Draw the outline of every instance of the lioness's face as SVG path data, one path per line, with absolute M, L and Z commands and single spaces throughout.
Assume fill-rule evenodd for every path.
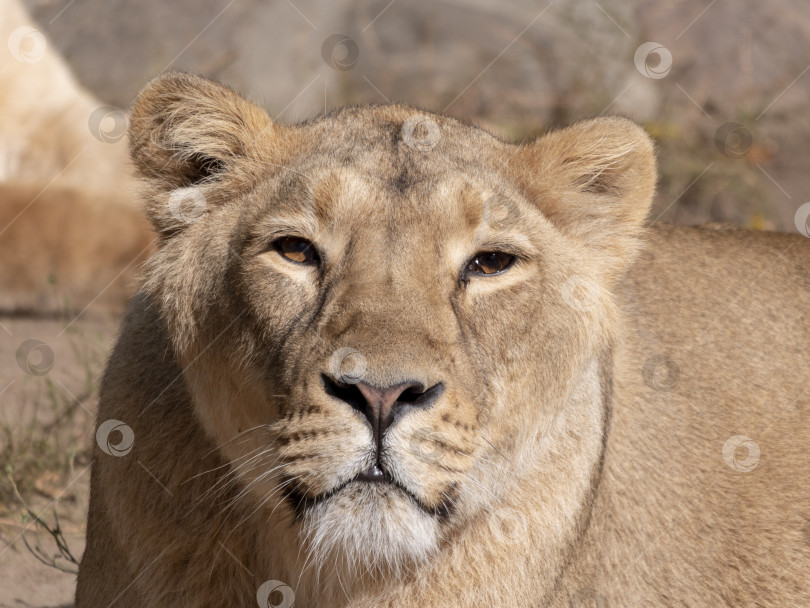
M 153 264 L 149 286 L 161 302 L 201 422 L 247 488 L 243 494 L 273 512 L 287 513 L 314 553 L 377 566 L 406 565 L 429 555 L 465 520 L 478 516 L 499 499 L 490 479 L 521 474 L 519 462 L 550 433 L 575 373 L 591 358 L 601 338 L 600 320 L 609 306 L 584 246 L 551 222 L 533 198 L 544 191 L 550 205 L 561 204 L 566 189 L 544 187 L 542 173 L 530 194 L 509 162 L 520 150 L 472 127 L 402 107 L 352 109 L 297 127 L 222 136 L 221 147 L 236 137 L 242 154 L 259 138 L 276 138 L 265 158 L 202 152 L 165 182 L 181 186 L 191 170 L 206 170 L 196 189 L 206 212 L 180 228 L 153 210 L 153 222 L 168 235 Z M 133 135 L 138 163 L 138 107 Z M 172 197 L 177 191 L 167 187 L 154 201 Z
M 232 238 L 234 295 L 254 325 L 265 406 L 245 425 L 269 425 L 264 440 L 274 447 L 275 484 L 314 541 L 332 549 L 339 538 L 344 549 L 359 554 L 372 548 L 392 561 L 424 555 L 436 548 L 444 526 L 470 513 L 465 501 L 480 500 L 477 468 L 499 457 L 495 449 L 511 453 L 503 434 L 514 432 L 515 417 L 528 396 L 541 397 L 539 354 L 525 347 L 547 331 L 549 310 L 555 308 L 543 264 L 544 220 L 503 177 L 487 165 L 442 161 L 396 137 L 400 125 L 392 122 L 365 136 L 373 140 L 336 163 L 332 141 L 348 129 L 344 126 L 323 139 L 327 142 L 261 184 L 240 203 L 241 222 Z M 531 405 L 542 412 L 542 400 Z

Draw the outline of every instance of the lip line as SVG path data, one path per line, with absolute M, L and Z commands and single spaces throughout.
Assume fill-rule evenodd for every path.
M 359 474 L 328 491 L 313 497 L 307 496 L 293 489 L 288 489 L 292 484 L 285 485 L 283 491 L 291 503 L 297 518 L 301 518 L 307 510 L 324 503 L 351 484 L 356 482 L 369 484 L 382 483 L 387 483 L 401 491 L 423 511 L 429 515 L 439 518 L 446 518 L 449 512 L 449 505 L 442 504 L 437 507 L 431 508 L 426 505 L 410 491 L 389 476 L 385 482 L 365 482 L 359 479 Z

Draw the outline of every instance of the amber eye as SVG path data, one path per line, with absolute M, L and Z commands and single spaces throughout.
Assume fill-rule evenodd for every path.
M 283 237 L 276 240 L 272 243 L 272 247 L 282 256 L 294 262 L 304 264 L 317 264 L 320 258 L 313 243 L 305 239 L 297 237 Z
M 497 274 L 506 270 L 515 260 L 515 256 L 502 252 L 480 252 L 470 261 L 466 268 L 466 272 L 484 275 L 490 275 Z

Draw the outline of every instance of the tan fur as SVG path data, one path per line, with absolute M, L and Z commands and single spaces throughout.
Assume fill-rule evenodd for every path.
M 810 384 L 808 242 L 800 237 L 658 226 L 643 228 L 656 177 L 652 145 L 639 126 L 615 117 L 582 122 L 519 147 L 451 119 L 401 106 L 348 108 L 297 126 L 273 125 L 263 112 L 231 91 L 197 77 L 173 74 L 152 81 L 135 103 L 130 136 L 150 219 L 162 238 L 109 363 L 102 389 L 99 424 L 118 419 L 133 429 L 134 445 L 123 457 L 95 451 L 87 547 L 78 578 L 77 606 L 254 606 L 264 581 L 279 581 L 295 592 L 295 606 L 407 607 L 486 606 L 784 606 L 810 603 L 810 548 L 803 536 L 809 426 L 801 412 Z M 411 379 L 446 389 L 429 408 L 407 408 L 385 435 L 382 463 L 398 486 L 351 481 L 375 460 L 370 426 L 350 404 L 326 392 L 323 377 L 339 375 L 342 348 L 359 352 L 363 380 L 381 387 Z M 269 246 L 282 234 L 312 239 L 322 253 L 322 267 L 294 265 Z M 724 463 L 723 444 L 734 435 L 750 435 L 762 449 L 758 468 L 743 474 Z M 476 251 L 512 251 L 517 263 L 498 276 L 463 276 L 461 271 Z M 679 367 L 677 380 L 655 376 L 662 361 Z M 192 212 L 178 213 L 178 193 L 194 203 Z

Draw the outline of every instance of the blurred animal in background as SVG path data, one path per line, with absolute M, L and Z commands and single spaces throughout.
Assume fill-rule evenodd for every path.
M 104 105 L 76 81 L 64 61 L 36 27 L 17 0 L 4 0 L 0 6 L 0 39 L 8 41 L 0 71 L 0 260 L 0 312 L 50 314 L 88 309 L 99 311 L 119 309 L 130 293 L 138 265 L 150 252 L 152 236 L 138 209 L 127 155 L 126 112 Z

